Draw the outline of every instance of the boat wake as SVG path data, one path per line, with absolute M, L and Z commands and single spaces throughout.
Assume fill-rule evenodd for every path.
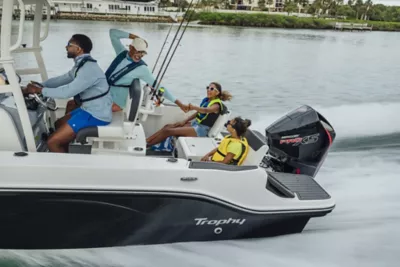
M 400 132 L 397 133 L 389 134 L 375 136 L 371 136 L 357 137 L 340 140 L 338 140 L 336 144 L 333 145 L 331 151 L 347 151 L 366 150 L 379 149 L 400 147 Z
M 312 106 L 325 117 L 329 119 L 337 134 L 336 139 L 331 151 L 342 151 L 365 150 L 387 148 L 391 148 L 400 146 L 400 125 L 398 117 L 398 113 L 400 109 L 400 103 L 365 103 L 356 105 L 344 105 L 325 108 L 324 107 Z M 264 134 L 266 126 L 270 124 L 280 117 L 284 115 L 284 113 L 280 114 L 271 114 L 256 121 L 254 124 L 255 129 Z

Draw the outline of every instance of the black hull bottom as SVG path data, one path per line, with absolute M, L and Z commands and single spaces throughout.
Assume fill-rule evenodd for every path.
M 88 248 L 155 244 L 196 241 L 209 241 L 269 237 L 301 232 L 311 217 L 323 216 L 332 210 L 318 212 L 275 214 L 256 214 L 243 211 L 200 197 L 179 197 L 160 194 L 107 193 L 93 192 L 25 193 L 2 192 L 0 207 L 0 249 L 59 249 Z

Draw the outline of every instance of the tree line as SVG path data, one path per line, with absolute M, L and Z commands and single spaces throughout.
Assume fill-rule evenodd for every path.
M 258 0 L 258 9 L 271 12 L 277 9 L 290 13 L 289 14 L 294 12 L 311 14 L 317 17 L 324 18 L 343 18 L 361 20 L 396 22 L 400 22 L 400 6 L 386 6 L 382 4 L 375 4 L 370 0 L 349 0 L 346 2 L 343 0 L 316 0 L 310 4 L 308 0 L 286 0 L 282 7 L 273 7 L 274 1 L 272 0 Z M 238 9 L 238 0 L 200 0 L 196 6 L 197 8 L 202 7 L 212 7 L 224 9 Z M 186 8 L 189 3 L 185 0 L 178 0 L 172 3 L 168 0 L 160 0 L 160 6 L 176 6 L 180 8 Z
M 386 6 L 382 4 L 375 4 L 370 0 L 362 1 L 364 0 L 350 0 L 346 3 L 342 0 L 317 0 L 310 5 L 305 5 L 307 13 L 312 14 L 319 16 L 326 16 L 337 17 L 339 16 L 346 17 L 349 19 L 366 20 L 379 21 L 387 21 L 400 22 L 400 7 L 396 6 Z M 293 1 L 295 4 L 294 0 L 289 0 L 289 2 Z M 305 1 L 303 0 L 295 0 L 298 1 Z

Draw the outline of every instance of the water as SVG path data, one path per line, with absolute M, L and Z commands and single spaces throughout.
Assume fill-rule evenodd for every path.
M 202 243 L 193 243 L 86 250 L 43 251 L 0 251 L 0 266 L 215 266 L 336 266 L 399 266 L 400 213 L 399 187 L 400 156 L 397 150 L 400 134 L 398 115 L 400 108 L 400 98 L 398 82 L 399 65 L 397 55 L 400 42 L 400 33 L 371 32 L 357 33 L 325 31 L 210 27 L 191 27 L 187 31 L 164 79 L 164 85 L 185 102 L 198 103 L 205 94 L 205 87 L 211 81 L 219 81 L 225 89 L 232 92 L 234 99 L 228 104 L 235 114 L 253 119 L 253 128 L 263 131 L 266 126 L 288 111 L 304 104 L 310 105 L 322 113 L 333 125 L 337 133 L 337 139 L 316 180 L 335 198 L 337 205 L 333 212 L 325 217 L 311 220 L 304 233 L 267 239 Z M 60 21 L 52 23 L 49 38 L 43 43 L 44 57 L 50 77 L 64 73 L 72 63 L 66 59 L 65 45 L 72 34 L 78 32 L 88 34 L 94 42 L 93 55 L 105 69 L 115 55 L 108 37 L 108 30 L 113 27 L 130 31 L 147 39 L 150 45 L 149 55 L 145 59 L 152 68 L 168 30 L 168 25 L 156 24 Z M 16 62 L 27 66 L 32 63 L 30 57 L 19 57 Z M 29 33 L 24 38 L 28 42 Z

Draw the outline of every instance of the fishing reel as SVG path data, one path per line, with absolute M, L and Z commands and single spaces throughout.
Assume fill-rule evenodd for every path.
M 149 95 L 151 95 L 150 100 L 151 101 L 153 101 L 153 103 L 155 106 L 159 106 L 164 102 L 164 98 L 165 88 L 163 87 L 161 87 L 157 90 L 154 88 L 148 85 L 147 84 L 148 89 L 149 87 L 150 89 Z
M 160 106 L 164 101 L 165 100 L 164 97 L 165 90 L 164 87 L 160 87 L 159 89 L 154 95 L 155 98 L 154 103 L 156 106 Z

